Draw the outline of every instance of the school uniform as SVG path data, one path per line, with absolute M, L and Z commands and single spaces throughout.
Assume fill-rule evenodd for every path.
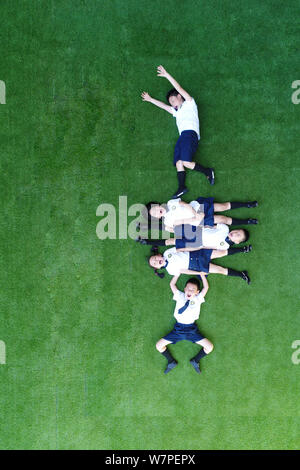
M 202 238 L 203 246 L 209 246 L 219 250 L 228 250 L 233 243 L 229 240 L 228 236 L 229 232 L 229 228 L 227 224 L 220 223 L 212 227 L 204 227 L 202 233 Z
M 191 270 L 199 272 L 209 272 L 209 265 L 213 249 L 204 249 L 198 250 L 191 252 L 176 252 L 176 246 L 167 250 L 162 254 L 166 262 L 165 268 L 169 274 L 174 276 L 180 275 L 181 270 Z
M 176 221 L 182 219 L 192 218 L 191 214 L 187 208 L 178 203 L 181 202 L 181 198 L 175 198 L 177 199 L 172 199 L 167 202 L 166 213 L 163 218 L 164 224 L 166 226 L 173 228 Z M 195 226 L 204 225 L 214 226 L 214 206 L 213 204 L 214 198 L 210 197 L 208 198 L 200 197 L 196 200 L 192 200 L 189 204 L 196 212 L 204 212 L 204 218 L 201 222 L 197 221 L 191 224 Z
M 198 247 L 212 247 L 219 250 L 228 250 L 233 243 L 232 243 L 228 237 L 229 231 L 229 227 L 225 224 L 217 224 L 212 227 L 207 226 L 203 227 L 195 227 L 188 225 L 183 225 L 175 227 L 175 236 L 176 238 L 175 243 L 176 249 L 184 248 L 191 247 L 189 248 Z
M 204 198 L 206 197 L 199 197 L 198 199 L 197 197 L 197 202 L 203 207 L 202 211 L 204 212 L 205 216 L 203 225 L 207 225 L 212 226 L 214 225 L 214 198 L 212 197 Z
M 200 332 L 195 322 L 199 319 L 201 305 L 205 300 L 201 293 L 191 299 L 187 299 L 184 292 L 177 290 L 172 299 L 176 301 L 176 306 L 174 311 L 174 315 L 176 322 L 172 331 L 163 338 L 175 344 L 179 341 L 186 340 L 193 342 L 198 342 L 205 338 Z
M 185 100 L 178 110 L 172 109 L 172 115 L 176 118 L 176 122 L 180 136 L 175 146 L 173 164 L 175 165 L 178 160 L 188 161 L 191 162 L 194 154 L 196 152 L 200 138 L 200 129 L 197 105 L 193 99 L 190 101 Z

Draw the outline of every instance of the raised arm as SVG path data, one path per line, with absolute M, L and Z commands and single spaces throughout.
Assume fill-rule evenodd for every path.
M 182 95 L 186 101 L 190 101 L 193 99 L 170 74 L 166 71 L 162 65 L 159 65 L 157 69 L 157 74 L 159 77 L 163 77 L 167 79 L 178 92 L 178 93 Z
M 185 270 L 181 270 L 180 273 L 183 274 L 195 275 L 199 275 L 204 274 L 202 275 L 207 275 L 208 273 L 203 272 L 199 272 L 187 269 Z
M 188 224 L 192 225 L 201 222 L 204 218 L 204 212 L 196 212 L 195 209 L 184 201 L 180 201 L 179 204 L 180 205 L 186 208 L 190 212 L 191 216 L 188 218 L 183 219 L 179 219 L 174 222 L 174 225 L 183 225 Z
M 173 114 L 172 109 L 172 107 L 162 102 L 151 97 L 146 91 L 142 92 L 141 96 L 143 100 L 149 102 L 162 109 L 163 109 L 171 114 Z
M 209 288 L 209 285 L 205 274 L 201 273 L 200 275 L 202 282 L 203 286 L 203 290 L 202 288 L 201 292 L 202 295 L 204 298 Z
M 170 287 L 174 295 L 175 295 L 175 294 L 178 290 L 176 286 L 176 283 L 179 277 L 179 275 L 175 276 L 173 276 L 172 280 L 170 282 Z
M 171 233 L 174 233 L 174 229 L 172 227 L 168 226 L 164 226 L 164 230 L 165 230 Z

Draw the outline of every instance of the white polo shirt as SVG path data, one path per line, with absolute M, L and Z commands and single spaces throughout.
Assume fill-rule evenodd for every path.
M 189 265 L 189 252 L 176 252 L 176 247 L 174 247 L 167 250 L 163 253 L 163 256 L 168 263 L 166 267 L 167 272 L 171 275 L 180 275 L 180 271 L 183 269 L 188 269 Z
M 180 197 L 176 199 L 172 199 L 167 202 L 167 211 L 164 217 L 164 224 L 172 228 L 174 227 L 174 222 L 181 219 L 186 219 L 193 218 L 193 216 L 187 208 L 179 204 L 181 201 Z M 189 204 L 197 213 L 200 208 L 200 204 L 196 201 L 192 201 Z M 201 223 L 198 221 L 190 225 L 198 226 Z
M 200 312 L 201 304 L 205 302 L 205 300 L 201 293 L 191 299 L 188 306 L 184 312 L 179 315 L 178 310 L 186 304 L 187 299 L 184 292 L 177 290 L 173 297 L 176 302 L 176 308 L 175 306 L 174 316 L 177 322 L 183 324 L 191 324 L 195 322 L 199 318 Z
M 181 106 L 177 111 L 172 107 L 172 113 L 175 118 L 180 136 L 182 132 L 186 130 L 194 130 L 198 136 L 198 140 L 200 140 L 200 129 L 197 106 L 193 98 L 189 101 L 185 100 Z
M 228 235 L 229 231 L 229 227 L 225 224 L 216 224 L 214 227 L 204 227 L 202 233 L 202 245 L 208 247 L 212 247 L 216 249 L 223 250 L 227 250 L 230 246 L 225 240 Z

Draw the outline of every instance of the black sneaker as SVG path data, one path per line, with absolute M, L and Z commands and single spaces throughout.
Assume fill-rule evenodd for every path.
M 175 199 L 180 197 L 184 194 L 188 192 L 188 190 L 185 186 L 184 188 L 178 189 L 178 190 L 172 197 L 172 199 Z
M 247 271 L 243 271 L 242 273 L 243 279 L 244 280 L 246 281 L 248 285 L 249 285 L 251 281 L 250 282 L 250 278 Z
M 244 254 L 245 253 L 250 253 L 248 252 L 252 251 L 252 245 L 248 245 L 250 246 L 244 246 L 243 249 Z
M 194 368 L 197 373 L 200 374 L 201 372 L 200 367 L 199 369 L 199 364 L 194 358 L 190 360 L 190 362 Z
M 258 219 L 253 218 L 249 218 L 247 221 L 248 224 L 258 224 Z
M 164 372 L 164 374 L 167 374 L 168 373 L 177 366 L 177 361 L 173 360 L 172 362 L 169 362 Z
M 137 242 L 143 245 L 146 245 L 147 243 L 145 239 L 143 239 L 139 236 L 134 240 Z
M 214 185 L 215 180 L 214 177 L 214 172 L 213 168 L 209 168 L 210 174 L 211 175 L 207 176 L 208 179 L 210 184 L 213 185 Z
M 248 202 L 247 205 L 248 208 L 253 208 L 258 206 L 258 202 L 256 201 L 252 201 L 254 202 Z

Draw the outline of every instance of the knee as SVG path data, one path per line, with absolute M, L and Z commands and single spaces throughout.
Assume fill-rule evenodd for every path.
M 214 345 L 211 343 L 210 343 L 205 347 L 205 351 L 207 355 L 208 354 L 212 352 L 214 348 Z
M 176 166 L 177 170 L 183 170 L 184 168 L 183 162 L 182 160 L 178 160 L 176 163 Z
M 217 225 L 217 223 L 227 224 L 228 222 L 228 217 L 221 215 L 215 215 L 214 217 L 214 221 Z
M 157 351 L 161 353 L 165 351 L 166 347 L 164 344 L 163 340 L 161 339 L 156 343 L 156 347 Z

